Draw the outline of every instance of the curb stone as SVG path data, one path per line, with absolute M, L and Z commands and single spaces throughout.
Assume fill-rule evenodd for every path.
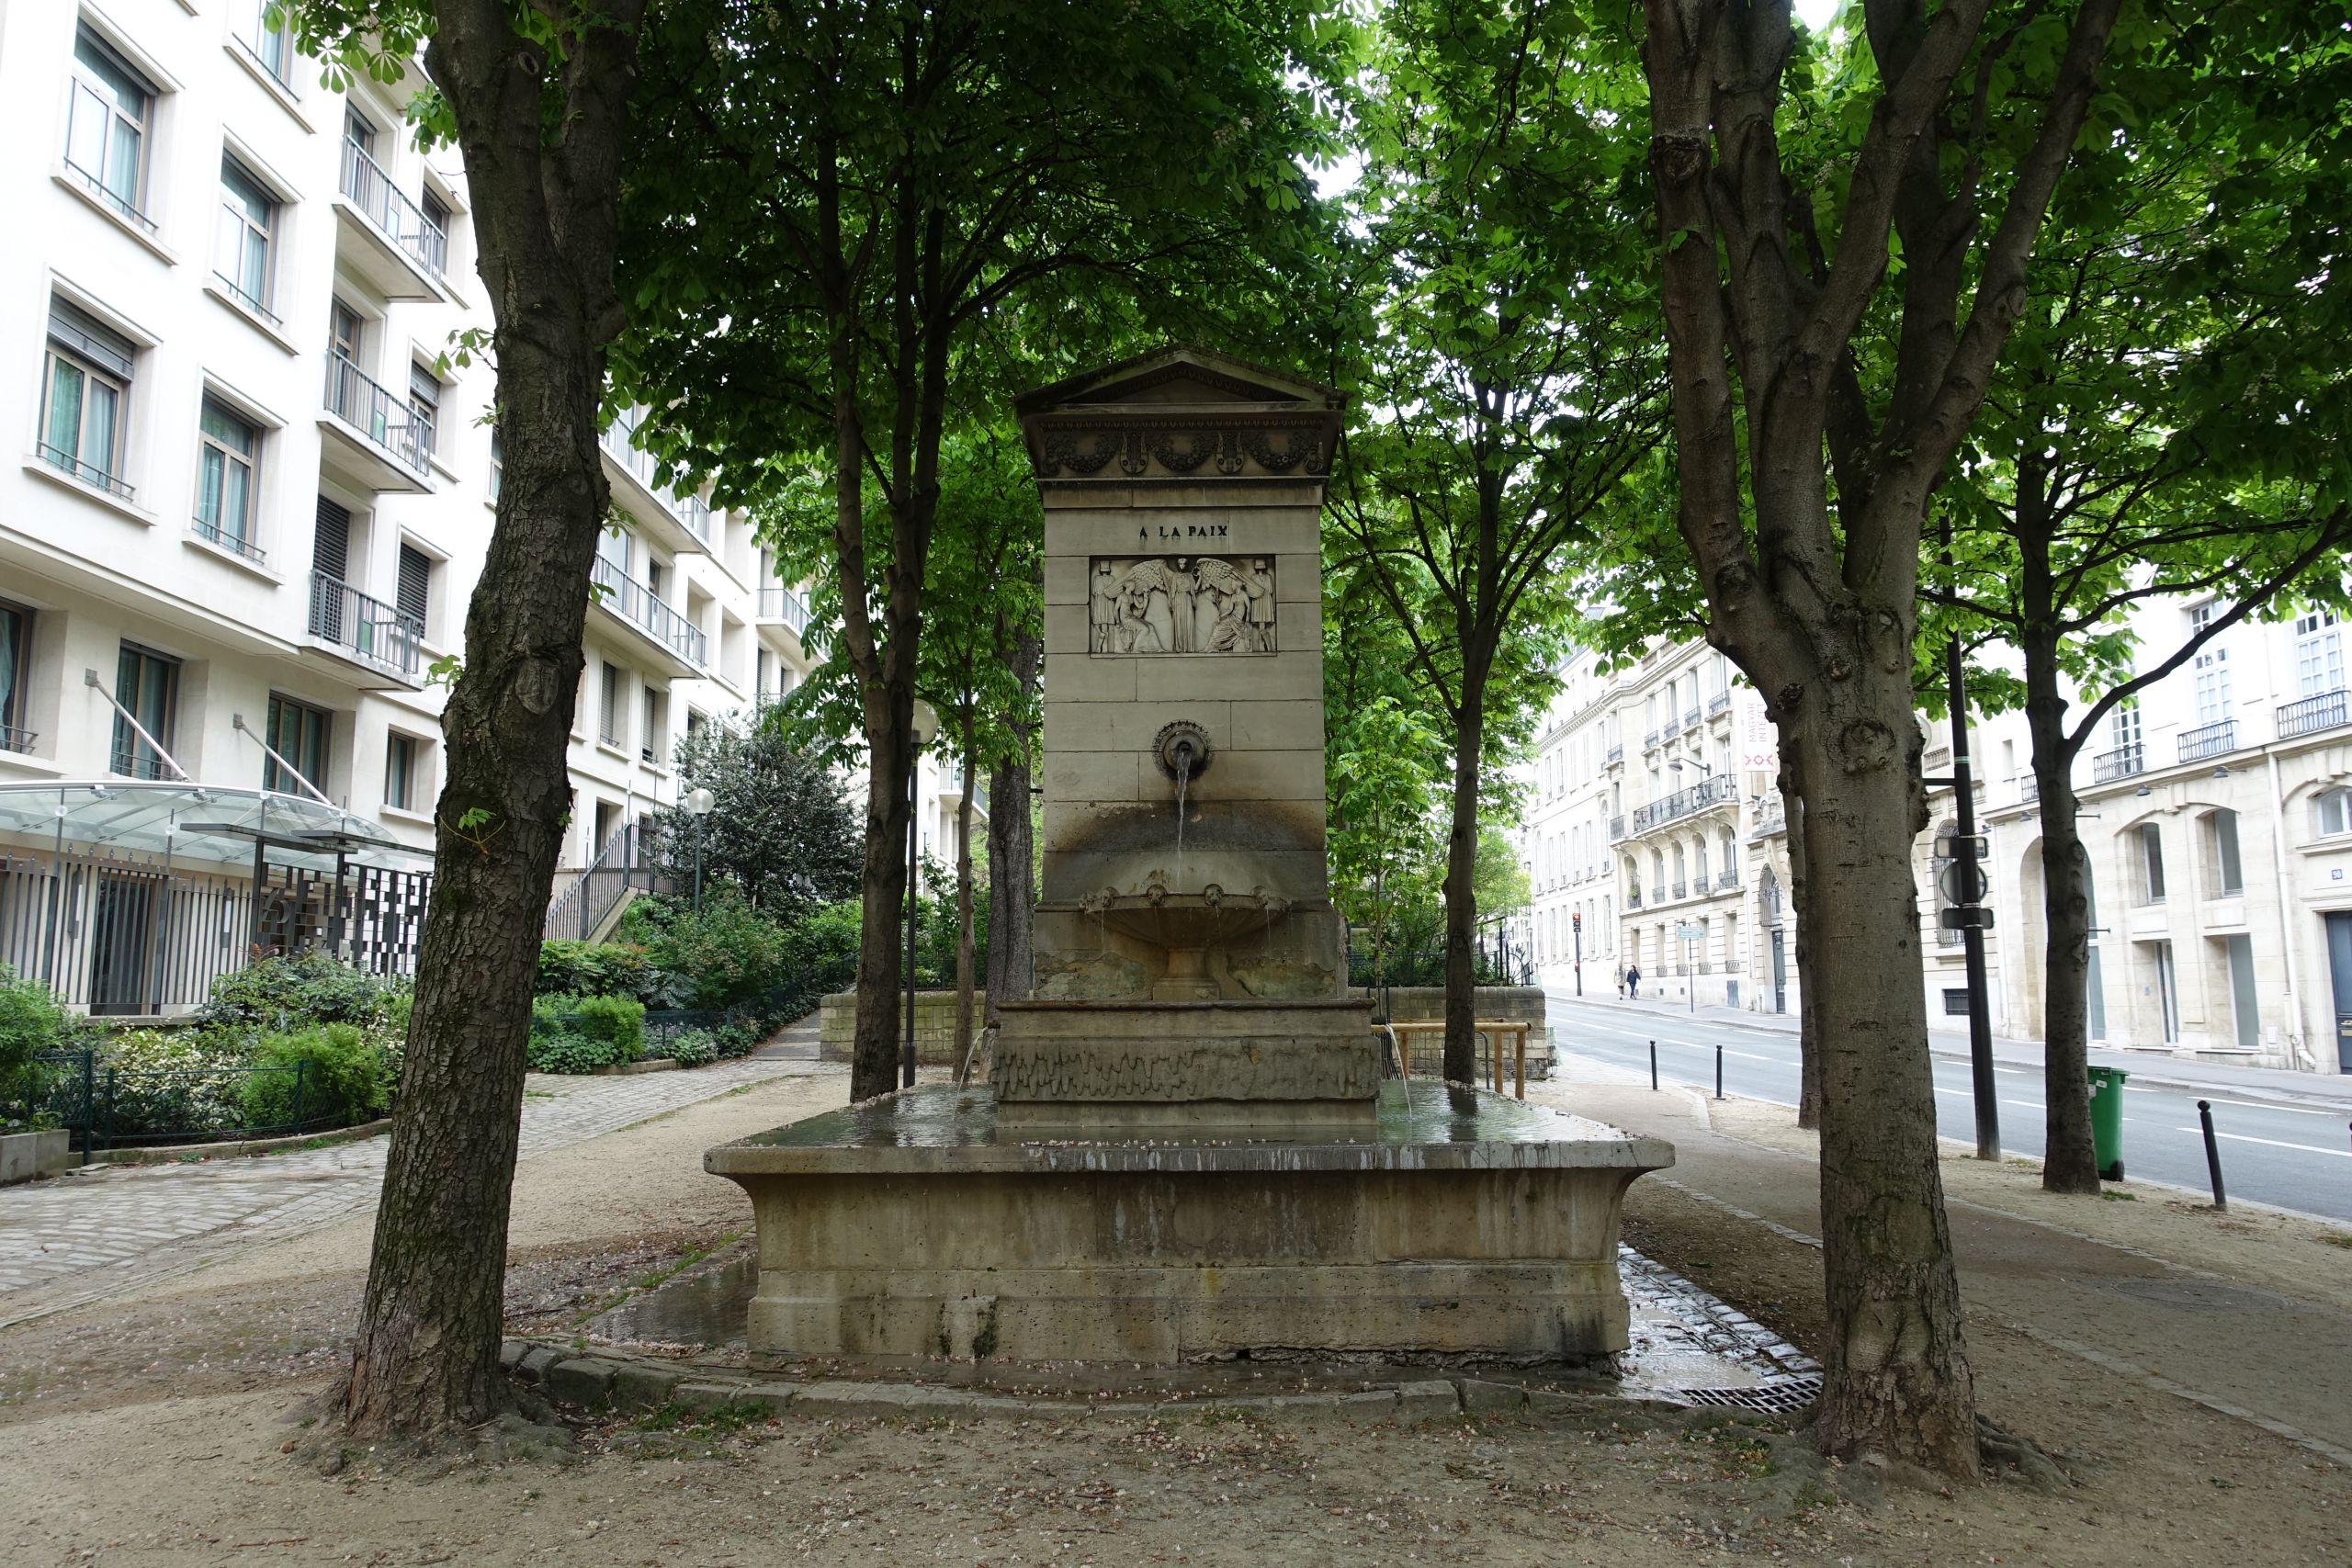
M 673 1392 L 684 1379 L 677 1370 L 638 1363 L 628 1363 L 617 1367 L 610 1378 L 609 1396 L 614 1407 L 628 1409 L 656 1409 L 671 1401 Z
M 619 1368 L 616 1362 L 594 1357 L 576 1357 L 560 1361 L 547 1371 L 542 1381 L 549 1396 L 563 1402 L 600 1410 L 610 1405 L 613 1379 Z
M 544 1346 L 534 1346 L 526 1341 L 508 1342 L 522 1346 L 522 1352 L 514 1364 L 514 1373 L 523 1381 L 529 1382 L 544 1382 L 548 1369 L 562 1358 L 562 1352 L 556 1348 Z M 505 1361 L 503 1346 L 502 1351 L 502 1365 Z
M 1528 1409 L 1529 1392 L 1521 1386 L 1465 1378 L 1459 1381 L 1461 1408 L 1464 1413 L 1476 1416 L 1491 1415 L 1521 1415 Z

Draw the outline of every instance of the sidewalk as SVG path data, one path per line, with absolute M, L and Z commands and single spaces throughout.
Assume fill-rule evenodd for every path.
M 2352 1114 L 2352 1076 L 2242 1066 L 2156 1052 L 2092 1048 L 2089 1062 L 2123 1070 L 2135 1081 L 2194 1092 L 2215 1091 L 2276 1098 L 2341 1108 Z M 1623 999 L 1590 990 L 1580 999 L 1568 988 L 1546 987 L 1547 1001 L 1652 1013 L 1783 1035 L 1793 1042 L 1799 1032 L 1798 1015 L 1758 1012 L 1712 1006 L 1690 1009 L 1685 1002 Z M 2040 1069 L 2043 1061 L 2041 1042 L 1995 1037 L 1992 1046 L 1996 1062 Z M 1930 1028 L 1929 1043 L 1935 1055 L 1964 1060 L 1970 1055 L 1967 1032 Z
M 2215 1213 L 2159 1188 L 2122 1186 L 2132 1201 L 2055 1198 L 2041 1192 L 2034 1161 L 1989 1165 L 1951 1155 L 1940 1167 L 1984 1410 L 1996 1423 L 2044 1441 L 2109 1446 L 2149 1439 L 2147 1409 L 2181 1400 L 2286 1439 L 2302 1450 L 2352 1467 L 2352 1408 L 2340 1395 L 2352 1382 L 2352 1271 L 2345 1269 L 2341 1230 L 2292 1216 Z M 1821 1352 L 1817 1144 L 1785 1107 L 1736 1100 L 1712 1101 L 1687 1089 L 1654 1092 L 1632 1072 L 1571 1055 L 1564 1079 L 1530 1089 L 1531 1097 L 1676 1145 L 1676 1168 L 1638 1180 L 1628 1196 L 1627 1240 L 1818 1356 Z M 2066 1398 L 2049 1385 L 2062 1374 L 2032 1368 L 2052 1354 L 2074 1364 L 2062 1376 L 2078 1387 Z M 2117 1430 L 2136 1420 L 2140 1438 Z

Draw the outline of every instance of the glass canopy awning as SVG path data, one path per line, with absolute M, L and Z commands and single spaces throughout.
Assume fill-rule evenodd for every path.
M 74 849 L 168 854 L 177 862 L 251 865 L 258 841 L 267 849 L 271 863 L 333 870 L 340 855 L 345 865 L 410 866 L 431 852 L 404 844 L 358 817 L 305 796 L 259 790 L 170 782 L 110 781 L 0 783 L 0 833 L 21 837 L 28 848 L 46 847 L 61 839 Z

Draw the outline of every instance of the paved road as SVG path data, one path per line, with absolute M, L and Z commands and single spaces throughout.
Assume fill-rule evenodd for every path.
M 2131 1178 L 2173 1183 L 2201 1193 L 2210 1190 L 2196 1101 L 2211 1101 L 2229 1196 L 2352 1221 L 2352 1115 L 2340 1101 L 2291 1104 L 2222 1089 L 2199 1091 L 2127 1083 L 2123 1132 L 2125 1169 Z M 1786 1104 L 1796 1103 L 1799 1082 L 1798 1042 L 1782 1029 L 1706 1016 L 1648 1011 L 1554 991 L 1549 996 L 1548 1018 L 1559 1049 L 1647 1072 L 1647 1042 L 1657 1040 L 1660 1077 L 1713 1089 L 1716 1044 L 1722 1044 L 1724 1092 Z M 2039 1065 L 1996 1064 L 2004 1151 L 2038 1156 L 2042 1147 L 2042 1076 Z M 1974 1145 L 1973 1100 L 1968 1062 L 1939 1055 L 1933 1059 L 1939 1129 L 1946 1135 Z

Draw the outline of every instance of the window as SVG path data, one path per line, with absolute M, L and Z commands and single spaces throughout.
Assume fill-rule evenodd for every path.
M 2114 711 L 2112 717 L 2113 742 L 2118 749 L 2131 749 L 2139 747 L 2142 737 L 2141 714 L 2136 698 L 2125 699 Z
M 0 602 L 0 748 L 14 752 L 28 752 L 36 737 L 26 727 L 26 670 L 30 651 L 33 612 Z
M 199 470 L 194 527 L 200 537 L 258 561 L 264 553 L 254 544 L 256 468 L 260 432 L 215 399 L 208 396 L 202 400 L 199 423 Z
M 2299 616 L 2294 623 L 2297 684 L 2298 696 L 2306 697 L 2338 691 L 2345 686 L 2344 660 L 2337 613 L 2330 609 Z
M 2352 788 L 2339 787 L 2324 792 L 2316 797 L 2315 809 L 2318 833 L 2323 836 L 2339 835 L 2352 830 Z
M 1964 987 L 1945 987 L 1942 992 L 1944 1015 L 1948 1016 L 1965 1017 L 1970 1013 L 1968 990 Z
M 419 448 L 429 457 L 435 451 L 435 432 L 442 392 L 442 385 L 430 368 L 420 365 L 412 365 L 410 404 L 413 422 L 417 428 L 416 438 Z
M 131 343 L 68 302 L 51 300 L 39 450 L 40 457 L 76 478 L 128 499 L 133 490 L 119 477 L 125 409 L 135 352 Z
M 503 486 L 503 444 L 500 434 L 493 429 L 491 438 L 488 499 L 494 504 L 499 501 Z
M 406 811 L 414 810 L 417 796 L 416 773 L 421 744 L 415 738 L 391 731 L 388 736 L 384 788 L 384 803 L 387 808 Z
M 435 193 L 428 189 L 423 193 L 420 204 L 424 217 L 432 231 L 446 238 L 451 227 L 452 209 Z
M 171 768 L 155 748 L 170 748 L 176 697 L 177 660 L 124 641 L 119 650 L 116 700 L 137 722 L 137 728 L 120 711 L 116 715 L 109 767 L 115 773 L 141 779 L 158 780 L 172 776 Z
M 356 368 L 362 363 L 363 319 L 354 308 L 336 298 L 331 305 L 331 349 L 335 355 L 349 361 Z
M 345 124 L 345 136 L 347 141 L 358 148 L 360 152 L 372 157 L 378 132 L 372 121 L 355 106 L 346 103 Z
M 2232 706 L 2231 677 L 2226 649 L 2209 645 L 2194 657 L 2194 682 L 2199 725 L 2203 726 L 2217 724 L 2230 717 Z
M 649 682 L 643 689 L 643 727 L 640 743 L 640 760 L 646 764 L 659 766 L 662 761 L 664 734 L 663 694 Z
M 282 17 L 274 23 L 272 13 L 273 0 L 240 0 L 242 11 L 237 38 L 241 45 L 272 77 L 284 84 L 291 84 L 295 50 L 290 33 L 284 26 Z
M 396 592 L 396 606 L 402 616 L 412 620 L 420 637 L 426 626 L 430 603 L 430 587 L 433 563 L 431 558 L 406 543 L 400 545 Z
M 146 143 L 155 96 L 153 87 L 113 49 L 85 25 L 77 32 L 72 73 L 65 163 L 67 171 L 116 211 L 151 231 L 155 227 L 141 209 Z
M 2165 883 L 2160 829 L 2155 822 L 2144 822 L 2133 829 L 2137 838 L 2142 874 L 2142 903 L 2146 904 L 2163 903 L 2165 899 Z
M 325 794 L 331 720 L 329 713 L 274 694 L 269 699 L 266 740 L 274 756 L 264 756 L 263 789 L 275 792 L 299 795 Z
M 2207 815 L 2202 818 L 2207 874 L 2214 897 L 2238 897 L 2244 891 L 2236 812 L 2222 808 Z
M 620 744 L 621 726 L 620 698 L 622 673 L 617 667 L 607 661 L 603 663 L 600 708 L 599 738 L 605 744 L 616 746 Z
M 214 276 L 244 304 L 275 321 L 277 316 L 270 310 L 273 236 L 278 207 L 273 196 L 233 158 L 224 154 L 221 169 L 221 212 Z

